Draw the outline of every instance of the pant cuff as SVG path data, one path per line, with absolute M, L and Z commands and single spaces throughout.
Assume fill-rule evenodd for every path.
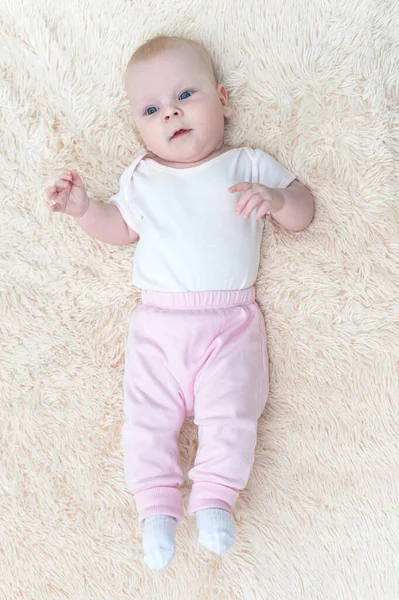
M 217 483 L 207 482 L 197 482 L 193 484 L 188 507 L 188 514 L 191 516 L 199 510 L 210 508 L 218 508 L 231 512 L 238 497 L 240 491 Z
M 183 520 L 182 499 L 182 495 L 180 489 L 175 487 L 155 487 L 138 492 L 134 496 L 139 516 L 139 524 L 146 518 L 158 515 L 167 515 L 175 518 L 178 520 Z

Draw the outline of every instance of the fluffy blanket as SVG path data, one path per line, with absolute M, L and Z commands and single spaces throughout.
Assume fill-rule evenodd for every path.
M 0 597 L 5 600 L 267 600 L 399 600 L 398 441 L 398 224 L 394 124 L 397 107 L 398 5 L 385 0 L 105 0 L 2 0 L 0 7 L 1 148 L 0 325 L 0 455 Z M 271 394 L 260 423 L 254 471 L 236 506 L 237 543 L 224 557 L 214 557 L 198 546 L 194 520 L 187 518 L 178 528 L 176 557 L 168 570 L 152 574 L 141 561 L 141 532 L 133 499 L 124 482 L 121 440 L 123 413 L 122 373 L 129 315 L 140 299 L 130 280 L 134 247 L 111 247 L 89 238 L 70 218 L 49 212 L 45 189 L 65 168 L 79 170 L 92 197 L 105 201 L 117 190 L 121 171 L 141 148 L 135 139 L 121 75 L 131 53 L 143 40 L 160 33 L 186 35 L 205 42 L 229 91 L 234 114 L 226 129 L 226 142 L 266 149 L 311 188 L 318 204 L 314 221 L 305 233 L 290 233 L 267 221 L 256 294 L 266 317 L 271 369 Z M 187 475 L 197 450 L 197 428 L 188 420 L 181 433 L 181 456 L 186 480 L 183 489 L 185 504 L 191 487 Z

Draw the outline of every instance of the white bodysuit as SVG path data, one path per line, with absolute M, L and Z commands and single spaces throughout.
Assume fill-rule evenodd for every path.
M 142 153 L 123 172 L 120 179 L 120 191 L 111 197 L 110 202 L 116 205 L 126 223 L 140 235 L 134 258 L 133 282 L 139 289 L 166 292 L 207 291 L 212 290 L 239 290 L 250 288 L 255 282 L 259 265 L 260 251 L 264 220 L 256 218 L 256 208 L 247 220 L 236 214 L 235 205 L 241 193 L 229 193 L 228 187 L 243 182 L 261 183 L 269 187 L 286 188 L 296 177 L 264 151 L 245 147 L 231 149 L 200 165 L 179 169 L 160 164 Z

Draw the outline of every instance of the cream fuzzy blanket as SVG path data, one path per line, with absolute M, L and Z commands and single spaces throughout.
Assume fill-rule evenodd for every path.
M 386 0 L 218 0 L 0 0 L 1 235 L 0 240 L 0 429 L 0 600 L 399 600 L 399 543 L 398 214 L 395 198 L 395 141 L 393 129 L 397 107 L 398 3 Z M 117 188 L 122 169 L 141 148 L 136 141 L 120 75 L 132 51 L 141 41 L 160 33 L 187 35 L 205 42 L 230 93 L 234 114 L 226 129 L 226 142 L 266 149 L 313 191 L 318 206 L 313 224 L 303 234 L 288 233 L 269 221 L 265 231 L 257 293 L 268 326 L 272 394 L 260 422 L 254 471 L 235 508 L 238 542 L 221 559 L 198 548 L 194 520 L 186 519 L 178 529 L 176 557 L 168 571 L 153 574 L 141 563 L 141 534 L 133 498 L 125 488 L 121 442 L 123 411 L 122 372 L 129 314 L 140 300 L 130 281 L 134 247 L 111 247 L 89 238 L 71 219 L 49 211 L 44 189 L 66 168 L 78 168 L 92 197 L 105 201 Z M 186 480 L 183 490 L 186 504 L 190 488 L 187 473 L 194 458 L 197 442 L 195 425 L 188 421 L 181 433 L 181 454 Z

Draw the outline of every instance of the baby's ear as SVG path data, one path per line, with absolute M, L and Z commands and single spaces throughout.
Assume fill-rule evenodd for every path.
M 219 84 L 217 89 L 220 100 L 223 106 L 223 110 L 225 118 L 228 118 L 232 116 L 232 111 L 231 107 L 228 106 L 228 94 L 226 88 L 221 84 Z

